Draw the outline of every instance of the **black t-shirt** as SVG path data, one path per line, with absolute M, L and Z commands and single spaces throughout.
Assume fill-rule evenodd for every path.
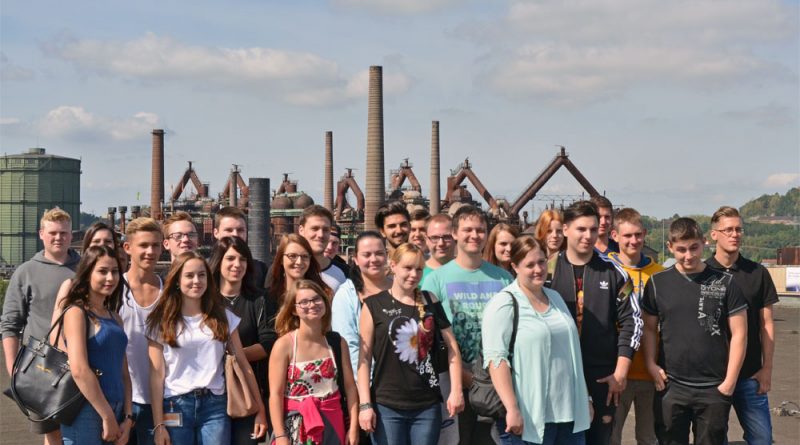
M 739 255 L 737 261 L 729 268 L 723 267 L 713 256 L 705 261 L 712 268 L 732 274 L 737 285 L 742 291 L 744 297 L 748 304 L 748 341 L 745 359 L 739 377 L 740 379 L 751 378 L 762 366 L 761 320 L 760 313 L 761 309 L 778 302 L 778 297 L 775 286 L 768 271 L 761 265 Z
M 730 333 L 728 323 L 728 316 L 747 309 L 747 304 L 741 291 L 733 281 L 733 276 L 707 267 L 702 272 L 691 276 L 682 274 L 672 267 L 651 276 L 645 287 L 642 305 L 644 311 L 659 318 L 660 334 L 658 363 L 672 380 L 689 386 L 700 387 L 710 387 L 718 385 L 724 380 L 727 371 Z
M 420 327 L 420 311 L 418 307 L 399 303 L 387 290 L 365 299 L 365 304 L 371 315 L 374 323 L 373 350 L 374 366 L 371 392 L 374 402 L 399 410 L 410 410 L 425 409 L 441 401 L 438 377 L 434 370 L 431 355 L 434 343 L 434 328 L 445 329 L 451 326 L 439 301 L 423 306 L 425 333 Z M 423 295 L 418 295 L 418 301 L 424 302 Z

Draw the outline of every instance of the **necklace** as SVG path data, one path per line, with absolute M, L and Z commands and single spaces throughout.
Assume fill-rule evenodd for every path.
M 236 295 L 234 296 L 223 296 L 228 304 L 232 307 L 235 306 L 235 305 L 238 300 L 240 296 L 241 295 Z

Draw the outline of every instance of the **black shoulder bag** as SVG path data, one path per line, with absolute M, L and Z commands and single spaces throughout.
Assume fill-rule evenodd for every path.
M 67 353 L 57 347 L 63 328 L 63 318 L 70 306 L 64 310 L 42 340 L 30 336 L 27 344 L 20 347 L 13 366 L 10 389 L 10 393 L 6 392 L 17 404 L 25 416 L 34 423 L 48 420 L 67 425 L 71 425 L 86 400 L 74 381 L 69 366 Z M 50 344 L 49 337 L 56 326 L 58 330 L 54 344 Z M 89 315 L 82 307 L 86 321 L 86 338 L 89 334 Z M 39 418 L 31 418 L 31 413 L 36 414 Z
M 442 335 L 441 330 L 438 325 L 434 325 L 434 340 L 433 349 L 431 353 L 432 364 L 436 373 L 439 374 L 449 372 L 449 364 L 448 349 Z M 428 291 L 421 291 L 427 305 L 433 310 L 433 303 Z
M 468 392 L 468 396 L 469 402 L 473 409 L 478 415 L 495 419 L 503 418 L 506 414 L 506 410 L 492 383 L 488 369 L 484 367 L 482 350 L 478 355 L 472 367 L 473 377 L 473 381 Z M 510 292 L 506 292 L 510 295 L 513 306 L 513 319 L 512 332 L 509 344 L 509 348 L 508 359 L 510 365 L 513 361 L 514 350 L 519 320 L 519 307 L 515 297 Z
M 337 372 L 336 380 L 340 395 L 340 400 L 343 414 L 345 418 L 349 418 L 349 412 L 347 406 L 344 373 L 344 369 L 342 365 L 342 359 L 341 336 L 338 332 L 330 331 L 325 335 L 328 343 L 333 351 Z

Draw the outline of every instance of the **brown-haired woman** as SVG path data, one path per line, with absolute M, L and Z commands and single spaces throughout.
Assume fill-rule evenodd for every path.
M 511 245 L 515 239 L 520 235 L 516 228 L 505 223 L 498 223 L 490 232 L 484 249 L 483 258 L 487 261 L 506 270 L 513 275 L 514 271 L 511 265 Z
M 65 444 L 99 444 L 108 442 L 127 443 L 132 423 L 131 383 L 125 354 L 127 339 L 122 326 L 122 321 L 116 312 L 121 296 L 119 259 L 113 249 L 103 244 L 87 248 L 77 268 L 76 274 L 60 304 L 62 309 L 64 341 L 69 361 L 70 370 L 78 387 L 87 400 L 74 422 L 70 425 L 61 425 L 62 437 Z
M 226 344 L 246 373 L 249 390 L 261 407 L 256 415 L 253 437 L 263 436 L 266 431 L 266 415 L 254 375 L 243 350 L 237 328 L 241 319 L 226 309 L 213 281 L 211 270 L 203 257 L 192 251 L 180 254 L 173 263 L 167 277 L 162 295 L 147 321 L 148 352 L 151 364 L 150 387 L 154 427 L 153 432 L 155 445 L 210 443 L 227 444 L 230 440 L 230 419 L 227 414 L 227 401 L 223 372 Z
M 320 285 L 328 296 L 332 297 L 332 292 L 321 278 L 319 264 L 315 258 L 311 247 L 307 240 L 298 234 L 287 234 L 282 237 L 277 249 L 274 262 L 268 275 L 266 284 L 267 290 L 267 295 L 276 305 L 280 309 L 287 289 L 296 281 L 302 279 L 308 279 Z
M 356 445 L 358 441 L 357 405 L 358 397 L 345 341 L 337 334 L 330 332 L 331 316 L 330 296 L 317 282 L 305 279 L 292 282 L 285 295 L 285 299 L 276 319 L 276 330 L 280 336 L 274 346 L 270 357 L 269 372 L 270 395 L 269 404 L 274 434 L 274 444 L 283 445 L 299 443 L 324 444 L 335 443 Z M 292 410 L 300 414 L 286 417 Z M 342 390 L 346 399 L 346 407 L 342 400 Z M 346 416 L 350 420 L 349 425 L 344 425 Z

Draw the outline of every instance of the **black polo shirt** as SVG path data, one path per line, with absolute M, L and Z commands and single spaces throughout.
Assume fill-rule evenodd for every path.
M 740 379 L 752 377 L 762 366 L 761 320 L 760 313 L 762 308 L 779 302 L 775 286 L 769 273 L 764 266 L 739 255 L 737 260 L 730 268 L 726 268 L 719 263 L 714 256 L 706 260 L 707 265 L 715 269 L 732 274 L 735 282 L 741 290 L 748 304 L 747 316 L 748 324 L 748 339 L 745 359 L 739 375 Z

